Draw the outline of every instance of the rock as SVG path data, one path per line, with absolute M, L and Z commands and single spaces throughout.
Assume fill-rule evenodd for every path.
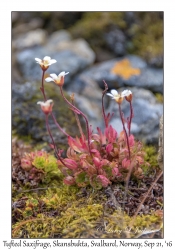
M 163 152 L 164 148 L 164 142 L 163 137 L 164 139 L 163 130 L 164 132 L 163 125 L 163 114 L 160 119 L 159 128 L 160 129 L 159 134 L 159 146 L 158 155 L 158 159 L 159 167 L 163 170 L 164 154 L 164 150 Z
M 37 30 L 33 30 L 26 33 L 18 36 L 12 43 L 14 48 L 18 50 L 23 50 L 21 49 L 29 48 L 35 46 L 42 45 L 46 42 L 46 38 L 47 34 L 46 31 L 45 31 L 41 29 L 35 29 Z
M 163 70 L 159 69 L 149 68 L 144 60 L 137 56 L 129 55 L 121 59 L 119 58 L 113 59 L 96 65 L 91 67 L 91 68 L 84 71 L 74 80 L 76 80 L 82 79 L 82 74 L 84 79 L 87 77 L 92 79 L 93 81 L 97 82 L 100 87 L 103 88 L 103 79 L 108 83 L 109 89 L 115 88 L 116 89 L 125 86 L 136 86 L 139 88 L 144 88 L 156 92 L 163 93 Z M 85 83 L 81 80 L 81 85 Z
M 24 33 L 37 29 L 41 28 L 43 25 L 43 19 L 42 19 L 38 17 L 34 18 L 32 18 L 30 22 L 25 23 L 21 23 L 15 26 L 12 30 L 13 40 L 14 38 L 15 37 L 19 36 L 19 34 Z
M 163 54 L 158 56 L 153 56 L 153 57 L 149 59 L 149 64 L 154 67 L 161 68 L 163 67 Z
M 65 85 L 69 83 L 71 78 L 72 81 L 72 76 L 81 71 L 93 63 L 95 59 L 95 55 L 88 45 L 87 42 L 82 39 L 68 41 L 68 34 L 64 33 L 64 35 L 62 30 L 59 36 L 67 40 L 59 41 L 58 33 L 52 37 L 49 43 L 45 46 L 38 46 L 31 49 L 26 49 L 22 51 L 17 53 L 16 58 L 17 56 L 17 61 L 20 71 L 26 81 L 40 81 L 42 73 L 40 67 L 36 63 L 34 59 L 36 57 L 41 59 L 45 56 L 49 56 L 57 60 L 57 63 L 53 64 L 47 71 L 47 74 L 54 73 L 58 74 L 62 71 L 70 72 L 68 76 L 65 79 Z M 57 41 L 54 48 L 52 44 L 55 38 Z
M 128 88 L 132 91 L 133 95 L 133 99 L 132 103 L 134 112 L 134 116 L 132 122 L 131 129 L 131 133 L 132 133 L 139 139 L 147 144 L 149 143 L 153 144 L 157 144 L 158 142 L 158 134 L 159 120 L 163 112 L 163 104 L 161 104 L 157 102 L 155 96 L 149 91 L 144 89 L 132 88 Z M 119 134 L 123 129 L 119 113 L 118 106 L 118 105 L 114 100 L 110 99 L 109 102 L 109 107 L 106 111 L 106 113 L 109 112 L 114 112 L 114 116 L 111 121 L 111 125 L 116 129 Z M 129 104 L 128 102 L 124 100 L 121 106 L 125 119 L 130 116 L 130 111 Z M 123 91 L 123 87 L 122 89 L 119 89 L 119 92 Z
M 151 90 L 152 92 L 156 92 L 163 93 L 163 71 L 162 69 L 146 68 L 144 69 L 143 69 L 141 73 L 137 78 L 136 80 L 132 79 L 126 83 L 124 84 L 127 85 L 132 86 L 143 87 L 143 88 Z
M 92 127 L 95 131 L 98 125 L 99 126 L 100 126 L 102 121 L 101 108 L 98 104 L 97 102 L 90 100 L 86 97 L 76 94 L 76 106 L 78 106 L 81 111 L 85 114 L 88 119 L 89 125 L 92 125 Z
M 54 45 L 56 46 L 49 48 L 50 52 L 51 50 L 56 51 L 70 51 L 74 53 L 81 58 L 85 60 L 85 58 L 88 64 L 92 64 L 94 62 L 95 58 L 95 54 L 89 46 L 87 42 L 83 39 L 76 39 L 71 41 L 65 40 Z M 48 45 L 49 46 L 50 46 L 49 42 Z
M 47 43 L 48 48 L 49 46 L 49 50 L 53 49 L 54 51 L 55 49 L 60 43 L 72 40 L 70 33 L 65 30 L 58 30 L 60 31 L 53 32 L 49 37 Z
M 103 123 L 102 110 L 101 106 L 102 94 L 102 90 L 95 81 L 94 81 L 90 78 L 86 77 L 82 75 L 78 78 L 79 79 L 74 81 L 69 85 L 67 86 L 66 90 L 67 90 L 69 94 L 75 93 L 75 102 L 86 115 L 87 115 L 89 122 L 96 131 L 96 127 L 100 126 L 101 127 Z M 104 97 L 104 101 L 106 104 L 106 100 Z M 83 80 L 83 86 L 81 83 Z
M 112 30 L 105 34 L 104 38 L 109 48 L 114 52 L 116 56 L 121 56 L 125 55 L 126 51 L 125 45 L 126 41 L 126 38 L 124 34 L 121 30 L 117 29 L 113 30 Z
M 131 26 L 132 23 L 136 22 L 137 16 L 136 18 L 135 12 L 131 11 L 127 11 L 126 13 L 125 11 L 125 20 L 128 24 L 128 26 Z

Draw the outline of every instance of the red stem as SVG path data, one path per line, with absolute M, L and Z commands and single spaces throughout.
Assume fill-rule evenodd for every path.
M 51 113 L 52 117 L 56 125 L 61 131 L 61 132 L 67 136 L 68 137 L 70 137 L 73 138 L 65 132 L 60 126 L 56 120 L 55 116 L 54 115 L 52 111 Z
M 102 111 L 105 124 L 106 129 L 108 126 L 107 118 L 106 118 L 104 106 L 104 96 L 106 93 L 108 89 L 108 86 L 104 80 L 103 80 L 105 87 L 104 91 L 102 93 Z
M 42 92 L 44 97 L 44 101 L 46 101 L 47 100 L 44 89 L 44 78 L 45 70 L 43 70 L 42 77 L 42 87 L 40 89 Z
M 129 160 L 130 158 L 130 149 L 128 136 L 126 130 L 124 123 L 123 117 L 120 104 L 119 105 L 119 109 L 121 120 L 122 121 L 123 129 L 125 133 L 127 144 L 129 156 Z
M 88 142 L 89 153 L 91 154 L 90 143 L 90 139 L 89 124 L 87 118 L 84 114 L 83 112 L 82 112 L 71 103 L 68 101 L 64 95 L 62 88 L 62 86 L 60 86 L 60 91 L 63 98 L 69 105 L 70 106 L 74 109 L 72 110 L 74 110 L 81 114 L 84 118 L 85 119 L 87 132 Z
M 52 143 L 54 146 L 54 148 L 56 155 L 63 165 L 66 167 L 65 163 L 64 162 L 60 156 L 57 149 L 53 138 L 51 133 L 48 121 L 48 115 L 45 115 L 46 121 L 46 127 L 50 137 L 52 141 Z
M 42 77 L 42 85 L 40 89 L 43 94 L 44 100 L 45 102 L 47 99 L 45 94 L 44 83 L 44 75 L 46 70 L 43 70 Z M 56 120 L 55 116 L 54 115 L 52 111 L 51 113 L 52 117 L 56 125 L 61 131 L 62 133 L 68 137 L 69 136 L 61 127 Z

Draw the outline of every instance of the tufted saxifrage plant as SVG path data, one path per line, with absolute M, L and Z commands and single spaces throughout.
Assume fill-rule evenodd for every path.
M 21 167 L 25 172 L 26 173 L 25 176 L 26 181 L 30 183 L 31 181 L 34 185 L 35 182 L 35 186 L 40 183 L 48 183 L 56 177 L 58 178 L 60 174 L 61 174 L 59 169 L 58 168 L 57 159 L 53 156 L 44 151 L 35 151 L 37 152 L 25 153 L 22 159 L 21 160 Z
M 67 185 L 77 185 L 81 187 L 90 185 L 94 188 L 99 188 L 106 187 L 113 182 L 124 181 L 127 183 L 132 176 L 138 179 L 142 178 L 143 176 L 142 166 L 149 165 L 148 163 L 144 161 L 144 153 L 141 142 L 135 141 L 134 137 L 131 133 L 131 126 L 133 115 L 132 99 L 133 97 L 131 90 L 125 90 L 121 93 L 119 93 L 115 90 L 111 90 L 111 93 L 107 93 L 108 87 L 104 80 L 105 89 L 102 93 L 102 110 L 105 126 L 104 132 L 99 128 L 97 128 L 97 133 L 94 133 L 85 114 L 74 105 L 74 96 L 72 95 L 69 101 L 65 96 L 63 90 L 64 78 L 69 72 L 62 72 L 58 75 L 54 74 L 50 74 L 50 77 L 46 78 L 45 81 L 49 82 L 52 81 L 58 86 L 62 97 L 66 103 L 74 113 L 76 117 L 77 123 L 81 136 L 74 138 L 66 133 L 60 126 L 55 117 L 52 111 L 54 102 L 46 97 L 44 85 L 44 77 L 45 72 L 51 64 L 57 62 L 49 57 L 44 57 L 48 60 L 35 59 L 40 66 L 43 72 L 42 77 L 42 82 L 41 91 L 43 95 L 44 101 L 39 101 L 41 108 L 45 115 L 46 125 L 47 130 L 52 142 L 51 146 L 54 150 L 58 161 L 58 167 L 64 175 L 65 177 L 63 181 Z M 105 95 L 110 96 L 115 101 L 118 106 L 123 129 L 123 130 L 119 135 L 117 132 L 109 123 L 111 118 L 114 114 L 105 114 L 105 111 L 103 101 Z M 69 147 L 67 151 L 67 158 L 62 158 L 62 150 L 58 149 L 54 141 L 48 120 L 51 117 L 57 126 L 67 137 Z M 130 110 L 130 115 L 126 120 L 122 111 L 122 101 L 128 101 L 128 107 Z M 79 115 L 84 118 L 86 125 L 86 134 L 83 133 L 79 119 Z

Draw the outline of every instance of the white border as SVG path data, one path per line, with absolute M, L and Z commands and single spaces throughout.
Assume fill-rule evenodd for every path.
M 11 76 L 11 50 L 11 11 L 66 11 L 149 11 L 164 11 L 164 39 L 165 43 L 164 52 L 164 63 L 165 61 L 164 72 L 165 76 L 164 81 L 164 99 L 165 103 L 164 110 L 164 120 L 165 134 L 164 138 L 165 148 L 165 181 L 164 185 L 165 189 L 164 195 L 165 213 L 165 233 L 163 242 L 165 241 L 174 240 L 174 224 L 175 220 L 174 203 L 174 193 L 175 187 L 174 183 L 175 173 L 174 169 L 175 169 L 175 117 L 175 90 L 174 92 L 175 84 L 174 76 L 175 68 L 175 31 L 174 26 L 175 22 L 174 5 L 174 0 L 163 1 L 159 0 L 135 1 L 106 1 L 100 1 L 99 3 L 94 1 L 88 1 L 88 3 L 70 0 L 63 3 L 62 1 L 35 1 L 37 0 L 23 1 L 11 0 L 1 4 L 0 27 L 1 33 L 0 46 L 1 54 L 0 52 L 1 60 L 0 67 L 1 71 L 0 94 L 0 105 L 1 109 L 0 118 L 0 167 L 1 171 L 0 184 L 0 216 L 1 220 L 0 227 L 0 244 L 2 247 L 2 240 L 6 240 L 10 241 L 11 237 Z

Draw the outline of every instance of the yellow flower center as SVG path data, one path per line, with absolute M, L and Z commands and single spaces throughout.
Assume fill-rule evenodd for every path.
M 43 60 L 43 63 L 46 67 L 49 63 L 49 61 L 47 60 Z

